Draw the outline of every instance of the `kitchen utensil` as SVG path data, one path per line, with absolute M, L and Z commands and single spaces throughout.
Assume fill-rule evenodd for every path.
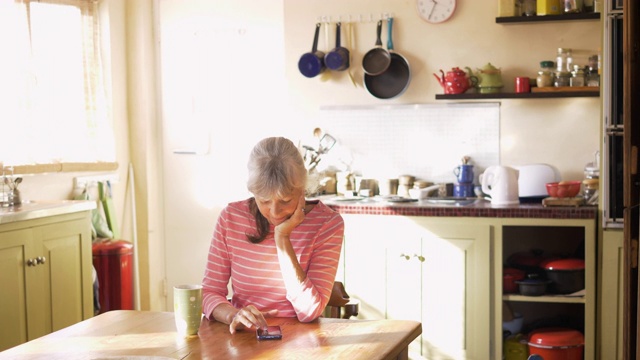
M 382 73 L 375 75 L 365 74 L 364 79 L 365 87 L 372 96 L 381 99 L 391 99 L 401 95 L 407 89 L 411 79 L 411 73 L 408 61 L 401 55 L 394 51 L 392 36 L 393 19 L 391 16 L 388 20 L 388 34 L 387 47 L 391 60 L 390 64 Z
M 325 55 L 324 52 L 317 50 L 318 40 L 321 23 L 317 23 L 315 29 L 314 39 L 311 51 L 302 55 L 299 60 L 298 65 L 299 70 L 305 77 L 312 78 L 322 73 L 325 69 L 324 59 Z
M 547 291 L 547 287 L 551 282 L 550 280 L 535 278 L 528 278 L 516 281 L 519 287 L 519 294 L 526 296 L 540 296 L 544 295 Z
M 389 51 L 382 47 L 381 35 L 382 27 L 382 20 L 378 20 L 376 31 L 377 36 L 375 46 L 374 48 L 370 50 L 363 56 L 362 65 L 365 74 L 372 75 L 378 75 L 384 72 L 388 68 L 391 63 L 391 57 Z
M 457 166 L 453 169 L 453 174 L 457 177 L 458 183 L 465 184 L 472 184 L 474 179 L 473 165 L 467 164 L 464 164 Z
M 510 167 L 502 166 L 492 166 L 487 168 L 484 173 L 480 175 L 480 181 L 482 188 L 482 192 L 490 196 L 492 205 L 506 205 L 517 204 L 519 203 L 518 194 L 518 170 Z
M 519 313 L 515 313 L 513 319 L 512 319 L 508 321 L 503 321 L 503 330 L 507 330 L 508 331 L 512 334 L 518 334 L 522 330 L 524 319 L 523 315 Z
M 554 182 L 546 184 L 547 191 L 550 197 L 559 198 L 571 198 L 575 197 L 579 193 L 581 185 L 581 181 L 562 181 L 560 182 Z
M 474 187 L 473 183 L 457 183 L 459 184 L 454 184 L 453 191 L 453 196 L 456 197 L 472 197 L 475 195 L 474 192 Z
M 477 69 L 475 75 L 478 79 L 477 87 L 480 93 L 496 93 L 500 92 L 503 86 L 502 78 L 500 69 L 495 67 L 491 63 L 487 63 L 483 68 Z
M 504 360 L 527 360 L 528 356 L 528 346 L 525 334 L 516 333 L 505 340 L 504 345 Z
M 530 333 L 528 345 L 530 353 L 539 355 L 545 360 L 582 360 L 584 347 L 584 335 L 580 332 L 576 330 L 567 328 L 553 327 L 555 328 L 543 328 L 535 330 Z
M 529 93 L 530 91 L 530 78 L 528 77 L 515 77 L 515 92 L 518 93 Z
M 545 261 L 549 259 L 549 257 L 543 250 L 539 249 L 532 249 L 528 251 L 521 251 L 511 254 L 507 259 L 507 264 L 511 267 L 522 270 L 529 273 L 534 273 L 542 271 L 541 264 Z
M 537 199 L 541 200 L 543 198 L 548 196 L 545 183 L 560 181 L 559 172 L 551 166 L 546 164 L 526 164 L 528 165 L 514 166 L 515 169 L 519 171 L 518 180 L 518 192 L 520 200 L 526 200 L 526 198 Z
M 522 270 L 514 268 L 503 268 L 503 293 L 507 294 L 510 293 L 518 293 L 518 284 L 515 282 L 525 279 L 526 273 Z
M 583 259 L 569 258 L 564 259 L 557 259 L 545 261 L 541 265 L 545 271 L 548 279 L 551 280 L 550 292 L 560 294 L 570 294 L 581 290 L 585 288 L 585 263 Z
M 336 43 L 335 48 L 325 55 L 324 61 L 327 68 L 336 71 L 341 71 L 345 70 L 349 67 L 349 63 L 350 57 L 349 50 L 341 45 L 341 24 L 339 21 L 336 25 Z
M 434 72 L 433 74 L 436 79 L 443 88 L 445 94 L 459 94 L 463 93 L 469 89 L 469 88 L 477 85 L 478 79 L 476 76 L 469 75 L 462 70 L 458 67 L 454 67 L 449 72 L 448 70 L 446 74 L 440 69 L 441 77 L 439 77 Z M 470 73 L 472 71 L 467 67 Z

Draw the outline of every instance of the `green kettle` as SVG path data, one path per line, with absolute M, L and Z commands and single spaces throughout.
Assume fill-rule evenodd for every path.
M 475 75 L 478 79 L 477 87 L 480 93 L 499 93 L 503 87 L 503 83 L 502 79 L 501 70 L 497 68 L 490 63 L 488 63 L 483 67 L 477 70 Z

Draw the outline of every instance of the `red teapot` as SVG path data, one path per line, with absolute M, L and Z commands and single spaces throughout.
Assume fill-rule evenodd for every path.
M 469 74 L 466 73 L 458 67 L 454 67 L 450 72 L 449 70 L 446 74 L 440 69 L 441 77 L 434 73 L 433 75 L 438 81 L 444 90 L 445 94 L 459 94 L 463 93 L 471 87 L 475 87 L 478 82 L 478 77 L 471 75 L 471 70 L 467 67 Z

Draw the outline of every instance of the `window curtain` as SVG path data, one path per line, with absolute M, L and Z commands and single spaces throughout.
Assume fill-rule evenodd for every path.
M 6 165 L 25 165 L 75 162 L 110 162 L 115 160 L 115 146 L 112 123 L 105 90 L 101 61 L 98 2 L 90 0 L 0 0 L 0 79 L 0 161 Z

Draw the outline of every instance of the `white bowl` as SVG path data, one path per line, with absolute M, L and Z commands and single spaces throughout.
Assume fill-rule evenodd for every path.
M 511 321 L 503 322 L 503 330 L 507 330 L 512 334 L 514 335 L 519 333 L 522 329 L 523 325 L 523 318 L 522 314 L 516 313 L 515 312 L 514 317 Z

